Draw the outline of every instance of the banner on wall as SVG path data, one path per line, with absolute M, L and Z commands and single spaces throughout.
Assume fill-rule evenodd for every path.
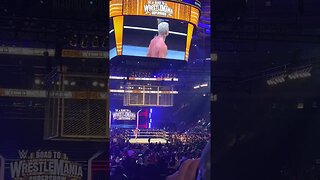
M 19 159 L 15 161 L 10 162 L 10 175 L 11 179 L 18 180 L 22 179 L 29 180 L 49 180 L 53 179 L 60 180 L 78 180 L 83 179 L 83 169 L 82 165 L 76 162 L 71 161 L 66 153 L 58 151 L 40 151 L 18 150 Z

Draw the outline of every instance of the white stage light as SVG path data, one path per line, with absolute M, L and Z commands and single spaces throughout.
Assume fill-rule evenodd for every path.
M 41 80 L 39 79 L 35 79 L 34 82 L 37 86 L 38 85 L 41 83 Z
M 103 83 L 99 83 L 100 88 L 101 87 L 105 87 L 105 84 Z
M 73 80 L 70 84 L 71 86 L 75 86 L 76 84 L 75 80 L 74 82 Z
M 92 86 L 96 87 L 97 85 L 98 87 L 98 82 L 96 81 L 95 80 L 92 84 Z

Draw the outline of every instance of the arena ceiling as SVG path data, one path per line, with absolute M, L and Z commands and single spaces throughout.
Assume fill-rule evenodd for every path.
M 200 24 L 193 43 L 199 45 L 200 49 L 205 49 L 206 55 L 210 50 L 210 42 L 212 39 L 211 49 L 218 54 L 218 61 L 214 67 L 214 78 L 217 83 L 234 83 L 255 77 L 259 77 L 269 69 L 280 67 L 287 64 L 291 64 L 291 67 L 316 62 L 318 49 L 315 45 L 320 42 L 319 33 L 319 19 L 318 15 L 320 2 L 315 0 L 281 1 L 266 0 L 262 1 L 239 0 L 223 1 L 216 1 L 202 0 L 202 15 L 200 19 Z M 5 0 L 0 2 L 0 15 L 5 23 L 9 24 L 14 22 L 16 28 L 7 30 L 13 33 L 16 29 L 25 31 L 29 28 L 22 28 L 31 24 L 27 25 L 20 23 L 25 20 L 36 22 L 37 26 L 33 27 L 34 34 L 40 34 L 39 31 L 45 31 L 47 36 L 53 39 L 46 39 L 54 45 L 59 32 L 67 32 L 71 37 L 74 32 L 92 32 L 103 35 L 107 11 L 107 5 L 101 1 L 95 0 L 91 1 L 79 0 L 62 1 L 34 0 L 27 1 L 19 0 Z M 68 31 L 63 28 L 59 30 L 60 29 L 56 28 L 62 24 Z M 200 55 L 195 53 L 194 61 Z M 212 34 L 207 32 L 211 29 L 207 27 L 211 27 Z M 2 33 L 6 30 L 2 28 Z M 190 51 L 195 51 L 195 47 Z
M 214 64 L 213 75 L 216 86 L 214 87 L 227 86 L 236 82 L 250 82 L 254 79 L 258 79 L 262 82 L 266 81 L 265 75 L 269 73 L 273 74 L 272 69 L 276 69 L 280 67 L 293 68 L 305 65 L 312 64 L 314 67 L 312 71 L 317 75 L 319 58 L 318 54 L 319 50 L 318 44 L 320 43 L 319 33 L 320 24 L 318 23 L 320 18 L 319 12 L 320 2 L 315 0 L 279 1 L 266 0 L 262 1 L 238 0 L 230 1 L 214 1 L 212 4 L 213 9 L 212 30 L 212 36 L 213 40 L 212 49 L 218 56 L 218 61 Z

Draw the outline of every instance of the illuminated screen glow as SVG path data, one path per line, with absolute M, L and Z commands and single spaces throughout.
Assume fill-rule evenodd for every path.
M 151 118 L 152 110 L 151 111 L 147 108 L 141 108 L 143 109 L 137 108 L 132 108 L 128 109 L 124 107 L 123 108 L 115 109 L 110 110 L 110 119 L 111 127 L 114 128 L 126 128 L 133 129 L 137 127 L 137 125 L 139 129 L 142 128 L 148 128 L 150 123 L 150 126 L 152 122 Z
M 111 59 L 118 55 L 120 55 L 146 57 L 148 53 L 148 48 L 152 39 L 158 35 L 158 18 L 154 17 L 130 16 L 125 16 L 123 21 L 118 17 L 113 20 L 114 27 L 110 31 L 110 35 L 113 39 L 110 39 L 110 48 L 109 55 Z M 187 59 L 186 56 L 188 50 L 187 46 L 190 46 L 191 39 L 191 35 L 189 36 L 187 35 L 193 33 L 193 27 L 190 31 L 189 27 L 193 25 L 178 20 L 166 19 L 165 21 L 169 23 L 169 36 L 167 36 L 165 42 L 167 49 L 166 59 L 185 60 Z M 117 30 L 123 25 L 122 30 Z
M 112 119 L 115 120 L 136 120 L 136 114 L 130 110 L 126 109 L 116 109 L 115 112 L 112 113 Z
M 199 8 L 188 4 L 170 1 L 144 0 L 110 0 L 110 19 L 109 40 L 110 44 L 109 55 L 110 59 L 120 55 L 130 56 L 147 57 L 147 54 L 151 52 L 151 57 L 163 59 L 188 60 L 189 56 L 189 51 L 192 39 L 192 35 L 194 30 L 194 26 L 197 26 L 200 14 Z M 163 21 L 169 23 L 169 36 L 167 36 L 164 42 L 158 37 L 158 24 Z M 159 47 L 162 47 L 164 50 L 160 52 Z

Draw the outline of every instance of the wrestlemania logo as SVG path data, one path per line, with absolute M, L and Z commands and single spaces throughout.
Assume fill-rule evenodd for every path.
M 83 175 L 83 170 L 81 165 L 77 163 L 72 162 L 68 160 L 68 156 L 64 153 L 53 151 L 42 151 L 30 152 L 30 153 L 26 150 L 19 150 L 18 152 L 20 160 L 10 163 L 11 178 L 15 180 L 22 180 L 20 179 L 27 180 L 78 180 L 82 179 Z
M 144 5 L 144 10 L 145 14 L 149 15 L 153 15 L 157 16 L 157 15 L 169 17 L 173 15 L 173 9 L 168 6 L 167 3 L 166 3 L 162 1 L 153 1 L 149 0 L 147 4 Z
M 136 114 L 127 109 L 116 109 L 115 112 L 112 113 L 114 121 L 115 120 L 135 120 L 136 118 Z

